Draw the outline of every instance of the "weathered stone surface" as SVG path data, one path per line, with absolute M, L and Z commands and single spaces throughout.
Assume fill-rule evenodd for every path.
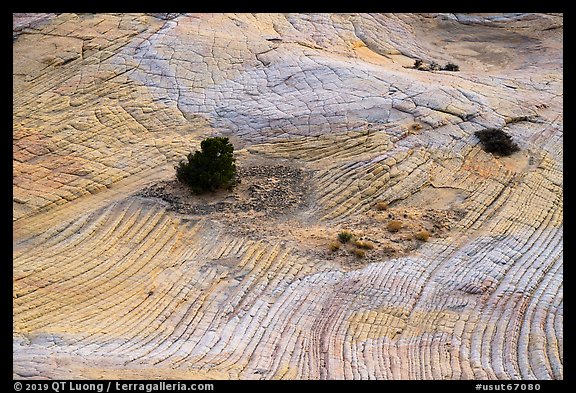
M 562 15 L 546 14 L 307 14 L 36 14 L 14 14 L 13 74 L 13 215 L 14 225 L 13 356 L 14 378 L 30 378 L 455 379 L 563 379 L 563 164 Z M 206 136 L 229 134 L 237 148 L 238 162 L 253 178 L 244 185 L 248 203 L 222 197 L 191 203 L 192 209 L 171 209 L 164 185 L 175 177 L 173 167 Z M 473 132 L 487 128 L 503 128 L 522 150 L 501 159 L 483 151 Z M 327 245 L 345 227 L 376 244 L 362 261 L 342 250 L 331 255 Z M 459 64 L 460 72 L 423 72 L 412 68 L 415 61 Z M 293 179 L 282 186 L 282 173 L 307 174 L 301 190 Z M 392 235 L 385 228 L 389 220 L 404 220 L 404 228 Z M 421 228 L 433 233 L 428 242 L 417 242 L 412 235 Z M 260 212 L 251 201 L 277 201 Z M 377 211 L 378 202 L 388 203 L 389 210 Z

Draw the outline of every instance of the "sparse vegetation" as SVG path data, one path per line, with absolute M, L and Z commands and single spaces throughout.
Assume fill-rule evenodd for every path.
M 234 149 L 227 137 L 215 137 L 206 139 L 201 142 L 201 150 L 187 155 L 187 163 L 183 159 L 176 168 L 175 166 L 177 179 L 191 188 L 194 193 L 199 194 L 207 192 L 212 192 L 220 188 L 230 188 L 235 184 L 236 172 L 235 159 L 233 156 Z
M 391 246 L 384 246 L 382 249 L 382 250 L 386 255 L 391 256 L 397 254 L 398 250 L 395 248 Z
M 391 220 L 387 225 L 387 230 L 390 232 L 394 233 L 399 231 L 403 226 L 402 222 L 397 220 Z
M 413 123 L 410 127 L 411 130 L 413 131 L 417 131 L 422 129 L 423 127 L 420 123 L 414 122 L 416 123 Z
M 387 210 L 388 206 L 388 203 L 384 202 L 378 202 L 376 205 L 376 210 L 381 211 Z
M 459 71 L 459 66 L 455 64 L 451 63 L 447 63 L 442 69 L 442 70 L 451 71 Z
M 336 241 L 334 241 L 330 243 L 329 247 L 330 251 L 334 252 L 339 250 L 341 246 L 341 243 Z
M 414 238 L 418 240 L 426 242 L 429 238 L 430 237 L 430 233 L 426 230 L 422 230 L 414 234 Z
M 352 239 L 353 235 L 351 232 L 344 230 L 339 233 L 338 234 L 338 240 L 342 243 L 347 243 Z
M 367 241 L 365 241 L 359 240 L 355 242 L 355 246 L 358 248 L 362 249 L 366 249 L 370 250 L 374 249 L 374 243 Z
M 335 252 L 339 250 L 343 250 L 347 255 L 354 255 L 359 258 L 364 258 L 366 254 L 366 250 L 372 250 L 376 247 L 373 242 L 366 240 L 362 240 L 356 239 L 352 232 L 347 230 L 343 230 L 337 234 L 338 241 L 334 241 L 329 244 L 329 249 L 331 252 Z
M 428 64 L 424 63 L 421 59 L 417 59 L 414 63 L 413 68 L 421 71 L 437 71 L 441 70 L 448 71 L 459 71 L 459 66 L 453 63 L 448 63 L 442 67 L 437 63 L 433 61 Z
M 352 251 L 355 256 L 359 258 L 364 258 L 365 256 L 365 251 L 361 249 L 357 248 L 356 248 Z
M 517 144 L 513 142 L 511 136 L 500 129 L 484 129 L 486 130 L 476 131 L 475 134 L 480 140 L 485 151 L 501 156 L 508 156 L 520 150 Z

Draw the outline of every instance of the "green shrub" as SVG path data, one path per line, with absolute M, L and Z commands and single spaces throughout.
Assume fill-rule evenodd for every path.
M 199 194 L 207 192 L 212 192 L 220 188 L 231 188 L 235 183 L 236 172 L 235 159 L 233 156 L 234 149 L 227 137 L 216 137 L 204 139 L 201 143 L 201 151 L 197 151 L 193 154 L 188 154 L 186 163 L 183 159 L 176 168 L 176 176 L 178 180 L 191 188 L 194 193 Z
M 413 68 L 418 70 L 425 71 L 436 71 L 440 70 L 453 71 L 459 71 L 459 66 L 453 63 L 449 63 L 442 67 L 437 63 L 433 61 L 429 64 L 425 64 L 421 59 L 417 59 L 414 63 Z
M 475 134 L 479 139 L 482 144 L 485 151 L 496 154 L 500 156 L 508 156 L 515 152 L 520 150 L 517 144 L 513 142 L 510 136 L 501 129 L 484 129 L 486 130 L 476 131 Z
M 338 234 L 338 240 L 342 243 L 346 243 L 350 241 L 352 239 L 353 235 L 351 232 L 344 230 Z
M 442 69 L 442 70 L 451 71 L 459 71 L 459 66 L 455 64 L 451 63 L 447 63 Z

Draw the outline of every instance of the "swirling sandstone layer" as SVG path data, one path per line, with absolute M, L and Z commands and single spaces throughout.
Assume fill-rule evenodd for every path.
M 562 15 L 532 14 L 475 15 L 251 14 L 186 15 L 174 14 L 15 14 L 13 52 L 13 378 L 422 379 L 563 379 L 563 188 Z M 173 184 L 174 166 L 206 136 L 230 135 L 246 180 L 234 193 L 184 199 L 182 190 Z M 474 131 L 502 127 L 522 149 L 509 157 L 496 157 L 482 150 Z M 363 260 L 345 250 L 329 251 L 328 246 L 343 227 L 373 242 Z M 421 71 L 411 68 L 415 61 L 459 64 L 460 71 Z M 431 231 L 427 243 L 413 238 L 419 228 Z M 404 224 L 396 234 L 386 229 L 392 219 Z

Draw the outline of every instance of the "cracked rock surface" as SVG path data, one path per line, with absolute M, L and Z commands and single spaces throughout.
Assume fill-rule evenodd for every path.
M 13 378 L 286 379 L 563 379 L 563 15 L 553 14 L 13 14 Z M 237 164 L 246 178 L 233 194 L 185 200 L 174 184 L 175 166 L 207 136 L 228 135 L 236 148 Z M 507 158 L 484 152 L 474 132 L 488 128 L 504 129 L 521 149 Z M 342 228 L 374 243 L 364 259 L 327 249 Z M 420 71 L 412 68 L 415 61 L 458 64 L 460 71 Z M 403 227 L 393 234 L 386 229 L 392 219 L 402 221 Z M 424 229 L 432 234 L 427 241 L 415 241 L 414 234 Z

